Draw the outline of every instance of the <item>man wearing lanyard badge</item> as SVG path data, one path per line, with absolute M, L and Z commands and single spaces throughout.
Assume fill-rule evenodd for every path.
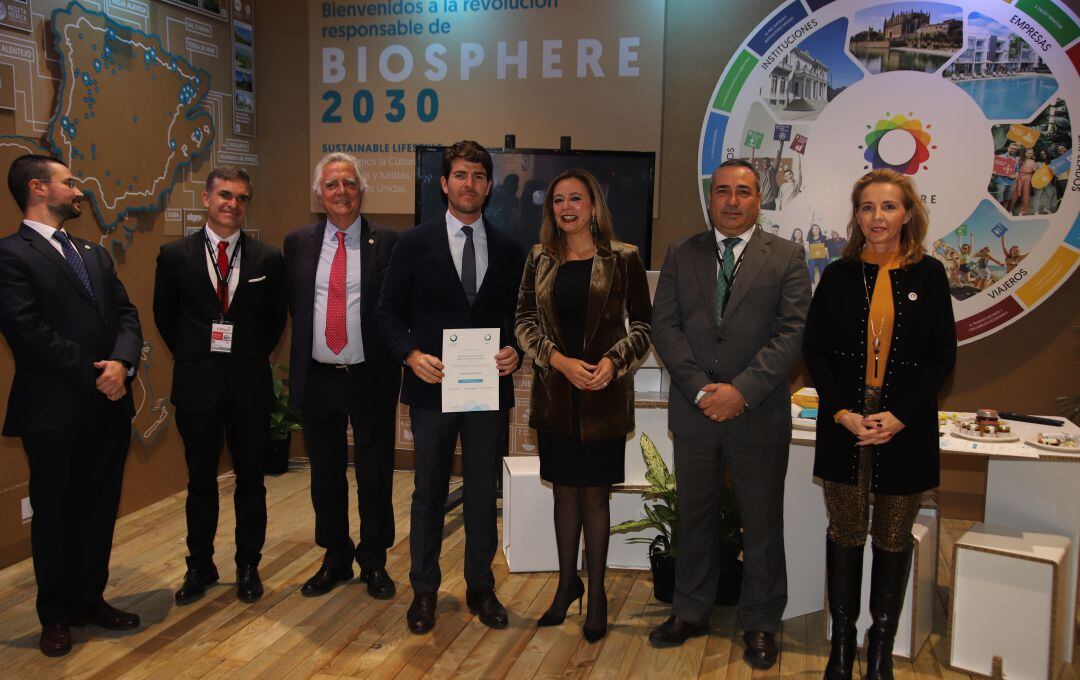
M 258 567 L 267 527 L 263 465 L 273 394 L 269 357 L 283 332 L 286 316 L 282 252 L 241 232 L 252 193 L 251 179 L 243 169 L 225 166 L 210 171 L 202 198 L 208 216 L 204 230 L 162 246 L 157 261 L 153 306 L 156 326 L 175 359 L 171 399 L 176 409 L 177 427 L 183 441 L 189 479 L 186 506 L 188 558 L 186 575 L 174 598 L 180 606 L 197 600 L 220 578 L 212 557 L 218 517 L 218 465 L 223 446 L 227 442 L 237 480 L 234 492 L 237 598 L 252 603 L 264 594 Z
M 801 340 L 811 295 L 803 247 L 756 228 L 762 191 L 752 164 L 736 158 L 722 164 L 713 174 L 709 190 L 709 214 L 713 229 L 671 245 L 662 269 L 654 298 L 653 335 L 655 349 L 671 375 L 673 386 L 669 396 L 669 426 L 674 436 L 674 457 L 681 526 L 672 615 L 649 635 L 653 646 L 670 647 L 707 633 L 719 577 L 716 491 L 723 482 L 723 464 L 731 464 L 734 490 L 743 524 L 744 572 L 737 615 L 744 630 L 744 660 L 754 668 L 768 669 L 778 656 L 775 638 L 787 597 L 783 531 L 783 497 L 791 428 L 787 375 L 801 352 Z

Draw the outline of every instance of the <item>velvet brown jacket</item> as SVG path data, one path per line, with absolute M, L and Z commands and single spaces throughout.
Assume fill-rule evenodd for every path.
M 635 246 L 612 241 L 610 246 L 598 245 L 593 259 L 586 311 L 584 360 L 593 365 L 606 357 L 612 361 L 616 372 L 607 388 L 596 391 L 582 391 L 580 398 L 580 431 L 582 442 L 623 437 L 634 429 L 634 395 L 633 372 L 645 358 L 650 348 L 651 303 L 645 269 Z M 551 366 L 550 359 L 554 350 L 570 356 L 561 335 L 553 295 L 554 282 L 561 263 L 537 244 L 533 247 L 527 261 L 518 296 L 515 330 L 521 349 L 533 359 L 534 373 L 529 423 L 532 428 L 570 435 L 572 431 L 571 394 L 574 388 L 567 378 Z M 629 329 L 624 321 L 629 316 Z

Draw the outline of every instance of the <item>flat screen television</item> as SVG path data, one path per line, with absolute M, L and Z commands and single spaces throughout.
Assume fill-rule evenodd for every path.
M 492 225 L 513 237 L 526 253 L 539 239 L 544 195 L 551 180 L 565 169 L 579 167 L 591 172 L 600 183 L 613 216 L 616 235 L 620 240 L 637 246 L 646 267 L 650 269 L 655 156 L 653 152 L 489 148 L 493 162 L 494 183 L 484 210 L 485 217 Z M 415 220 L 419 223 L 446 212 L 446 201 L 440 185 L 443 145 L 421 145 L 416 147 L 416 163 Z

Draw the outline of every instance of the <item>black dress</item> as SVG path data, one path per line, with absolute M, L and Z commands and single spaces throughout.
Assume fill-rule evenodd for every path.
M 580 439 L 580 391 L 572 386 L 572 435 L 568 436 L 558 433 L 540 430 L 538 436 L 541 478 L 548 482 L 572 486 L 604 486 L 623 482 L 625 475 L 625 438 L 616 438 L 584 443 Z M 565 354 L 572 358 L 583 359 L 587 305 L 592 259 L 564 262 L 557 272 L 553 288 L 553 293 L 560 331 L 566 345 Z

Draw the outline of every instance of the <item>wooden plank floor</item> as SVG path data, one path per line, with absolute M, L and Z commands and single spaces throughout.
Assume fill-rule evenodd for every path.
M 676 649 L 656 650 L 647 643 L 647 632 L 667 616 L 669 607 L 653 599 L 649 573 L 621 570 L 607 572 L 610 631 L 600 644 L 590 645 L 581 638 L 582 617 L 573 607 L 564 626 L 538 629 L 534 623 L 551 601 L 556 583 L 553 574 L 509 574 L 500 551 L 494 568 L 500 598 L 511 612 L 508 630 L 489 630 L 467 611 L 462 573 L 464 533 L 460 508 L 448 516 L 442 561 L 443 577 L 436 630 L 425 637 L 408 633 L 404 615 L 413 595 L 406 582 L 409 564 L 407 539 L 411 473 L 397 472 L 395 478 L 395 504 L 398 540 L 389 556 L 388 569 L 400 587 L 396 599 L 381 602 L 370 598 L 357 580 L 321 598 L 302 598 L 298 589 L 321 563 L 322 551 L 314 543 L 307 470 L 298 470 L 268 480 L 269 530 L 261 570 L 267 594 L 255 604 L 245 605 L 234 598 L 232 479 L 223 480 L 217 563 L 222 579 L 200 602 L 177 608 L 172 597 L 184 574 L 184 496 L 180 493 L 128 516 L 118 522 L 107 598 L 117 606 L 140 613 L 144 624 L 136 633 L 111 633 L 95 627 L 73 628 L 74 649 L 68 656 L 52 660 L 38 653 L 32 565 L 28 559 L 0 572 L 0 677 L 9 678 L 327 678 L 350 677 L 403 678 L 552 678 L 704 677 L 731 680 L 771 678 L 820 678 L 828 655 L 822 612 L 783 622 L 780 662 L 768 672 L 752 670 L 741 661 L 742 645 L 734 608 L 717 608 L 712 621 L 713 633 Z M 968 676 L 947 669 L 946 617 L 954 542 L 970 523 L 946 520 L 942 525 L 934 633 L 914 661 L 897 660 L 896 678 L 957 680 Z M 1063 672 L 1062 680 L 1080 680 L 1080 662 L 1075 661 Z

